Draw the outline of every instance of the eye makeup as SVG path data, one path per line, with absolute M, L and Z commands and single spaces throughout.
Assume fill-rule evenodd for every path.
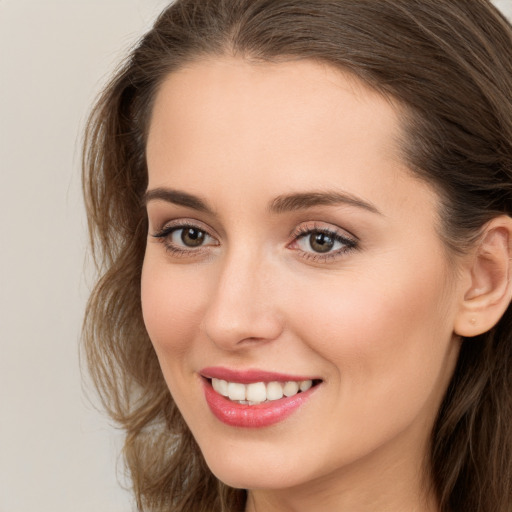
M 353 235 L 349 235 L 340 229 L 315 222 L 311 224 L 303 224 L 297 227 L 291 234 L 292 241 L 287 247 L 291 249 L 296 250 L 301 257 L 307 260 L 317 262 L 324 263 L 339 259 L 349 252 L 358 247 L 358 240 Z
M 156 239 L 164 245 L 166 251 L 173 256 L 182 258 L 191 257 L 196 257 L 202 255 L 207 251 L 209 247 L 220 245 L 216 238 L 207 231 L 202 225 L 198 225 L 196 221 L 178 219 L 169 224 L 166 224 L 163 228 L 152 235 Z
M 298 225 L 290 235 L 291 241 L 285 246 L 291 250 L 296 251 L 298 256 L 308 261 L 325 263 L 339 259 L 358 246 L 357 238 L 343 230 L 316 222 Z M 167 252 L 177 258 L 196 258 L 204 255 L 212 248 L 222 244 L 202 223 L 187 219 L 176 219 L 152 235 L 156 239 L 163 244 Z

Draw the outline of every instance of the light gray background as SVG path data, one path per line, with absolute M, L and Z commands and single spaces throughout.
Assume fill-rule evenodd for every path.
M 85 271 L 86 228 L 80 190 L 80 135 L 89 106 L 114 65 L 166 4 L 167 0 L 0 0 L 0 512 L 130 512 L 133 508 L 130 494 L 122 490 L 117 480 L 122 471 L 119 455 L 121 436 L 111 426 L 108 420 L 91 406 L 82 389 L 77 352 L 80 327 L 88 286 Z M 512 0 L 495 0 L 497 4 L 512 18 Z
M 79 333 L 88 286 L 83 270 L 86 241 L 86 229 L 80 189 L 80 136 L 85 118 L 95 95 L 116 63 L 168 2 L 163 0 L 0 0 L 0 449 L 0 512 L 128 512 L 133 510 L 130 494 L 122 490 L 117 482 L 116 469 L 121 437 L 86 398 L 81 386 L 77 352 Z

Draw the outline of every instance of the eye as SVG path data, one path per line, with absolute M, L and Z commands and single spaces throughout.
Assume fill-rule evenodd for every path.
M 314 252 L 321 253 L 327 253 L 336 248 L 342 248 L 342 243 L 336 240 L 332 234 L 321 232 L 313 232 L 308 235 L 303 236 L 296 241 L 301 250 L 307 251 L 312 249 Z
M 218 245 L 218 241 L 204 229 L 191 223 L 176 222 L 166 226 L 152 236 L 163 243 L 167 251 L 176 256 L 185 256 L 196 255 L 199 251 L 206 250 L 210 246 L 214 246 Z
M 288 247 L 299 251 L 304 258 L 316 261 L 327 261 L 335 258 L 340 257 L 349 251 L 357 247 L 357 239 L 344 234 L 341 230 L 315 224 L 312 226 L 300 226 L 293 235 L 295 240 Z
M 175 244 L 178 245 L 182 244 L 187 247 L 195 248 L 200 246 L 207 240 L 208 236 L 205 232 L 195 227 L 185 227 L 183 228 L 178 228 L 174 230 L 170 233 L 170 241 Z

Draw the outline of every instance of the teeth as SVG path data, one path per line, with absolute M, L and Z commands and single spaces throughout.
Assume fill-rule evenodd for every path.
M 220 394 L 226 397 L 228 396 L 228 385 L 227 381 L 219 379 L 212 379 L 212 385 L 215 391 L 216 391 Z
M 306 391 L 312 387 L 312 380 L 307 380 L 298 382 L 294 381 L 289 381 L 284 383 L 275 381 L 266 383 L 262 382 L 258 382 L 245 385 L 240 383 L 230 382 L 221 379 L 211 378 L 212 386 L 215 391 L 223 396 L 227 397 L 231 400 L 239 403 L 253 405 L 267 401 L 271 401 L 280 399 L 284 396 L 289 397 L 296 395 L 297 393 Z
M 294 395 L 298 393 L 299 389 L 299 383 L 292 381 L 288 381 L 290 382 L 286 382 L 283 388 L 283 394 L 287 397 L 293 396 Z
M 277 400 L 282 398 L 283 396 L 283 386 L 281 383 L 277 382 L 269 382 L 267 385 L 267 399 L 270 400 Z
M 227 387 L 228 389 L 228 395 L 230 400 L 235 401 L 244 401 L 246 397 L 246 389 L 245 385 L 238 383 L 229 382 Z
M 302 392 L 306 391 L 312 387 L 312 381 L 310 380 L 301 381 L 299 387 Z
M 262 382 L 258 382 L 256 383 L 251 383 L 246 386 L 246 396 L 247 400 L 254 402 L 264 402 L 267 398 L 267 392 L 265 384 Z

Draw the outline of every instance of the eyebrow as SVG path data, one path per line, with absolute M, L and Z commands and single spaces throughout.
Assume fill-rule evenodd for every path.
M 146 191 L 143 198 L 144 205 L 153 200 L 159 200 L 194 209 L 205 213 L 214 214 L 213 209 L 208 205 L 206 201 L 194 195 L 182 191 L 161 187 Z
M 376 214 L 382 215 L 382 213 L 372 204 L 350 193 L 334 191 L 314 191 L 312 192 L 294 193 L 286 195 L 281 195 L 272 200 L 269 205 L 268 210 L 272 213 L 279 214 L 299 210 L 303 210 L 317 206 L 327 206 L 346 205 L 361 208 Z M 194 209 L 209 214 L 214 214 L 214 209 L 210 207 L 204 199 L 186 192 L 172 189 L 160 187 L 146 191 L 143 200 L 145 204 L 153 200 L 159 200 Z
M 382 213 L 372 204 L 352 194 L 344 192 L 330 191 L 320 192 L 313 192 L 297 193 L 279 196 L 270 203 L 269 210 L 273 213 L 282 213 L 311 208 L 317 206 L 346 205 L 361 208 L 376 214 L 382 215 Z

